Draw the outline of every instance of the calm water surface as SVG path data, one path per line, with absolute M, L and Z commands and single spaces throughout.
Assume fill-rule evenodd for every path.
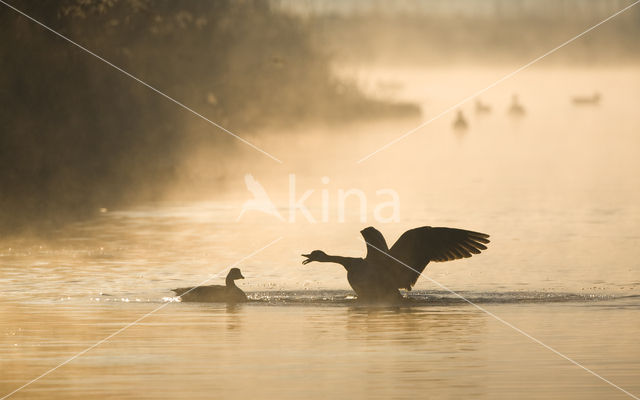
M 633 394 L 640 395 L 640 266 L 639 116 L 640 80 L 638 70 L 532 70 L 486 94 L 482 99 L 494 107 L 491 115 L 477 116 L 470 105 L 463 107 L 471 127 L 466 133 L 452 132 L 448 116 L 362 164 L 355 161 L 412 127 L 416 121 L 357 126 L 310 129 L 306 137 L 298 133 L 259 136 L 257 143 L 281 157 L 287 167 L 273 166 L 269 160 L 228 159 L 230 182 L 202 202 L 170 201 L 127 210 L 110 210 L 91 221 L 75 224 L 44 238 L 17 238 L 0 240 L 0 398 L 151 311 L 145 319 L 16 393 L 11 398 L 274 398 L 625 398 L 629 396 L 424 278 L 419 281 L 410 308 L 365 308 L 355 305 L 341 267 L 327 264 L 300 265 L 300 253 L 319 248 L 335 254 L 361 256 L 365 252 L 357 231 L 372 223 L 392 242 L 405 230 L 420 225 L 458 226 L 492 234 L 489 251 L 465 261 L 429 265 L 427 275 Z M 365 223 L 349 208 L 346 223 L 336 221 L 336 204 L 331 202 L 329 222 L 310 223 L 299 216 L 294 224 L 253 212 L 236 221 L 247 195 L 243 174 L 251 173 L 263 184 L 280 210 L 286 213 L 288 174 L 296 174 L 299 191 L 315 189 L 308 208 L 317 217 L 321 216 L 320 193 L 325 188 L 332 197 L 339 189 L 362 188 L 370 202 Z M 419 101 L 429 117 L 501 76 L 501 71 L 452 71 L 419 74 L 413 71 L 375 72 L 367 79 L 400 79 L 398 97 Z M 254 301 L 238 306 L 178 303 L 169 289 L 210 279 L 219 283 L 226 268 L 278 238 L 277 242 L 238 264 L 247 279 L 239 283 Z M 370 219 L 377 189 L 396 189 L 401 199 L 400 221 L 381 223 Z M 604 97 L 600 107 L 576 108 L 568 100 L 572 94 L 587 94 L 598 88 Z M 504 113 L 513 92 L 518 92 L 528 114 L 520 120 L 508 119 Z

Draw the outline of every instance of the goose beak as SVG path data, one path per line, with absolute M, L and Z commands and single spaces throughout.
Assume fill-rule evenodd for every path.
M 310 254 L 301 254 L 302 256 L 307 258 L 307 259 L 302 261 L 302 264 L 305 265 L 311 262 L 312 260 L 310 258 Z
M 245 279 L 245 278 L 241 273 L 239 277 L 241 279 Z

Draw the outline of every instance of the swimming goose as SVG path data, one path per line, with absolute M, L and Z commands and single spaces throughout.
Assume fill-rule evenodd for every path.
M 578 105 L 598 105 L 600 101 L 601 97 L 599 92 L 595 92 L 593 95 L 589 96 L 574 96 L 572 99 L 573 104 Z
M 525 114 L 525 110 L 523 106 L 519 103 L 518 97 L 515 93 L 512 97 L 512 102 L 510 106 L 508 111 L 511 116 L 522 116 Z
M 468 124 L 461 110 L 458 110 L 456 115 L 456 119 L 454 120 L 453 127 L 456 130 L 465 130 L 468 128 Z
M 486 114 L 491 112 L 491 106 L 482 102 L 480 99 L 477 99 L 475 103 L 475 109 L 476 113 L 481 114 Z
M 347 271 L 348 282 L 356 293 L 359 301 L 372 302 L 397 302 L 403 299 L 398 289 L 403 288 L 410 291 L 429 262 L 441 262 L 470 257 L 486 249 L 485 244 L 489 243 L 488 234 L 453 228 L 424 226 L 406 231 L 389 250 L 383 235 L 376 228 L 368 227 L 360 232 L 367 246 L 366 258 L 345 257 L 328 255 L 319 249 L 307 254 L 302 254 L 306 259 L 301 263 L 306 264 L 314 261 L 337 263 L 342 265 Z
M 234 281 L 238 279 L 244 279 L 239 268 L 232 268 L 229 272 L 226 278 L 226 286 L 216 285 L 201 286 L 181 288 L 171 289 L 185 302 L 220 302 L 235 303 L 247 301 L 247 296 L 241 289 L 236 286 Z

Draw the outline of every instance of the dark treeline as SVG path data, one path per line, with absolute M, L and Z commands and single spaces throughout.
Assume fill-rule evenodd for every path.
M 183 127 L 196 117 L 157 94 L 3 5 L 0 5 L 0 221 L 0 231 L 15 231 L 24 227 L 36 228 L 90 215 L 102 207 L 107 208 L 153 198 L 176 176 L 176 167 L 193 143 L 201 139 L 186 134 Z M 246 132 L 257 126 L 278 125 L 323 120 L 342 120 L 374 116 L 414 114 L 420 111 L 412 105 L 387 103 L 366 98 L 354 86 L 333 78 L 327 56 L 312 43 L 308 26 L 297 17 L 272 10 L 267 1 L 81 0 L 41 1 L 37 2 L 13 0 L 14 6 L 227 128 Z M 226 134 L 217 133 L 209 136 L 213 146 L 229 147 L 239 145 Z

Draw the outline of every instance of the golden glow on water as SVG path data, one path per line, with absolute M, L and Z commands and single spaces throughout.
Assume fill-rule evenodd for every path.
M 284 239 L 239 266 L 247 278 L 239 285 L 248 292 L 259 292 L 263 302 L 230 308 L 213 304 L 172 304 L 14 396 L 18 398 L 84 398 L 89 397 L 148 398 L 188 396 L 192 398 L 414 398 L 418 397 L 531 398 L 549 397 L 578 398 L 624 398 L 624 394 L 470 306 L 448 301 L 401 310 L 355 308 L 347 302 L 318 301 L 324 290 L 348 290 L 344 271 L 335 265 L 300 265 L 300 254 L 318 248 L 335 254 L 361 256 L 365 252 L 357 231 L 373 224 L 392 242 L 407 229 L 420 225 L 453 226 L 491 233 L 490 250 L 466 261 L 428 265 L 427 275 L 447 286 L 480 299 L 507 296 L 506 302 L 483 304 L 489 310 L 633 393 L 639 393 L 640 350 L 636 344 L 640 253 L 639 130 L 640 79 L 636 69 L 592 69 L 542 68 L 528 71 L 481 97 L 494 108 L 489 115 L 476 115 L 472 103 L 461 107 L 470 124 L 465 134 L 452 131 L 452 113 L 359 165 L 356 161 L 421 122 L 393 121 L 347 126 L 300 128 L 293 132 L 259 132 L 254 141 L 286 162 L 281 166 L 242 150 L 215 155 L 227 169 L 224 181 L 208 175 L 209 150 L 202 148 L 189 162 L 191 180 L 167 194 L 169 200 L 129 210 L 108 210 L 95 220 L 67 227 L 49 239 L 3 240 L 0 244 L 0 395 L 7 393 L 160 305 L 171 288 L 196 284 L 277 238 Z M 457 69 L 445 70 L 375 70 L 358 72 L 362 82 L 397 81 L 397 97 L 421 102 L 425 120 L 501 75 L 501 69 Z M 315 189 L 307 205 L 319 220 L 323 189 L 331 196 L 328 222 L 309 223 L 299 213 L 294 224 L 253 211 L 236 220 L 249 195 L 242 178 L 249 172 L 263 185 L 278 208 L 286 213 L 289 174 L 295 174 L 299 190 Z M 369 207 L 366 224 L 359 221 L 356 207 L 349 207 L 346 223 L 338 223 L 335 197 L 339 189 L 363 189 L 372 206 L 379 188 L 393 188 L 400 196 L 400 221 L 377 224 Z M 265 292 L 282 290 L 310 294 L 314 302 L 270 304 Z M 583 296 L 572 301 L 520 302 L 529 293 L 566 293 Z M 599 107 L 574 107 L 570 96 L 596 91 L 604 95 Z M 512 94 L 517 92 L 528 113 L 518 121 L 505 115 Z M 432 293 L 436 286 L 422 278 L 415 289 Z
M 463 306 L 429 307 L 403 310 L 367 309 L 337 306 L 284 306 L 242 305 L 235 307 L 207 304 L 172 304 L 160 312 L 17 394 L 16 398 L 58 398 L 116 397 L 133 399 L 188 396 L 192 398 L 307 398 L 320 399 L 329 397 L 412 398 L 425 395 L 440 397 L 510 398 L 514 392 L 524 391 L 521 398 L 538 398 L 562 393 L 562 398 L 624 398 L 617 390 L 553 354 L 475 309 Z M 156 304 L 64 304 L 5 304 L 0 314 L 2 319 L 11 318 L 11 326 L 3 327 L 0 345 L 3 349 L 1 389 L 6 392 L 23 382 L 26 374 L 35 375 L 108 335 L 123 324 L 154 308 Z M 617 301 L 594 304 L 494 305 L 491 310 L 609 378 L 628 390 L 637 390 L 637 361 L 640 355 L 636 342 L 634 314 L 638 304 Z M 611 327 L 615 327 L 615 340 L 611 340 Z

